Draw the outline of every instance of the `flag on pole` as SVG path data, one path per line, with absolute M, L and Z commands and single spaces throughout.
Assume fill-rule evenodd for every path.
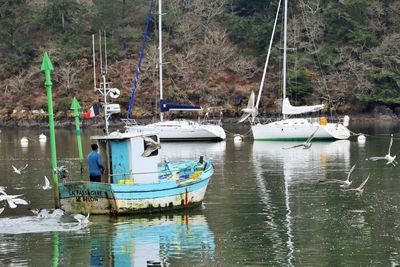
M 93 118 L 94 117 L 98 115 L 99 113 L 98 105 L 96 104 L 95 104 L 86 112 L 85 113 L 84 118 L 87 119 Z

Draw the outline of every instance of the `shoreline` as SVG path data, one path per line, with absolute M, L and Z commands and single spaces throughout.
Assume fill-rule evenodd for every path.
M 0 120 L 0 127 L 21 127 L 25 128 L 34 127 L 48 127 L 48 118 L 43 119 L 18 119 Z M 352 114 L 354 115 L 349 115 L 350 119 L 350 124 L 355 121 L 359 122 L 366 121 L 380 121 L 399 120 L 400 118 L 399 116 L 392 114 Z M 72 116 L 72 118 L 64 118 L 55 120 L 55 128 L 64 128 L 75 127 L 75 120 Z M 80 122 L 81 126 L 86 126 L 97 127 L 101 128 L 104 124 L 103 118 L 95 118 L 93 119 L 81 119 Z M 223 125 L 229 125 L 236 124 L 240 117 L 225 117 L 221 120 Z M 125 125 L 118 117 L 113 119 L 109 120 L 110 127 L 120 127 Z M 149 118 L 145 118 L 143 119 L 135 119 L 140 124 L 146 124 L 152 122 L 153 120 Z M 274 116 L 272 117 L 261 117 L 260 120 L 274 119 L 279 118 Z M 196 120 L 191 118 L 187 119 Z M 329 122 L 329 116 L 328 119 Z

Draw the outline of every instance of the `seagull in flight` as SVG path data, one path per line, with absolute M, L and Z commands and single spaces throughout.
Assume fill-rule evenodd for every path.
M 143 157 L 147 157 L 156 150 L 161 148 L 160 142 L 158 142 L 154 140 L 150 137 L 146 136 L 142 136 L 146 144 L 146 147 L 144 151 L 141 156 Z
M 303 149 L 308 149 L 312 146 L 312 142 L 311 142 L 316 132 L 318 131 L 319 127 L 317 127 L 315 131 L 311 134 L 305 142 L 300 144 L 289 147 L 283 148 L 284 149 L 289 149 L 299 147 L 303 147 Z
M 0 195 L 0 202 L 3 201 L 7 201 L 9 207 L 13 209 L 17 207 L 17 205 L 28 205 L 28 202 L 18 197 L 23 196 L 23 194 L 19 195 L 9 195 L 5 194 L 7 195 Z
M 366 184 L 370 176 L 369 174 L 366 179 L 358 186 L 360 187 L 355 188 L 351 188 L 343 189 L 343 191 L 355 191 L 355 192 L 357 196 L 361 196 L 363 193 L 365 184 Z
M 81 214 L 74 214 L 73 217 L 77 220 L 80 225 L 90 224 L 88 223 L 90 223 L 89 218 L 90 214 L 89 212 L 87 216 L 85 216 Z
M 10 208 L 16 208 L 18 204 L 19 205 L 28 205 L 28 202 L 18 197 L 23 196 L 23 194 L 19 195 L 8 195 L 5 191 L 5 187 L 0 186 L 0 202 L 7 201 L 8 204 Z
M 258 111 L 256 107 L 255 106 L 255 96 L 254 91 L 252 91 L 246 108 L 245 108 L 240 111 L 244 112 L 244 113 L 239 120 L 238 123 L 240 123 L 244 121 L 251 115 L 254 117 L 255 117 L 258 115 Z
M 45 181 L 45 185 L 43 186 L 42 187 L 43 190 L 47 190 L 52 189 L 52 186 L 51 188 L 50 183 L 47 177 L 45 176 L 44 175 Z
M 373 161 L 381 160 L 385 160 L 387 161 L 386 165 L 391 164 L 394 166 L 395 166 L 399 163 L 396 161 L 395 162 L 396 156 L 397 155 L 391 156 L 391 150 L 390 152 L 393 142 L 393 134 L 391 134 L 391 138 L 389 147 L 388 152 L 389 153 L 384 156 L 378 157 L 371 157 L 366 159 L 366 160 Z
M 14 173 L 21 174 L 21 173 L 24 169 L 28 167 L 28 164 L 25 165 L 25 166 L 18 169 L 13 165 L 12 166 Z
M 353 172 L 356 166 L 356 164 L 354 164 L 350 170 L 347 176 L 347 179 L 345 180 L 332 179 L 320 180 L 319 181 L 320 184 L 335 183 L 339 183 L 341 188 L 345 189 L 350 187 L 350 186 L 352 183 L 353 182 L 349 180 L 350 178 L 351 173 Z

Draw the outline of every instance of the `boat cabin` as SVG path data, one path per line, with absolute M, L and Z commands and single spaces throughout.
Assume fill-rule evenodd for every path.
M 99 153 L 101 153 L 105 168 L 105 170 L 100 182 L 115 184 L 134 184 L 155 183 L 159 181 L 158 175 L 158 163 L 160 162 L 160 158 L 158 148 L 153 145 L 159 142 L 158 136 L 153 133 L 127 133 L 113 132 L 108 135 L 102 136 L 92 136 L 91 139 L 96 141 L 99 147 Z M 148 141 L 148 137 L 155 141 L 153 143 Z

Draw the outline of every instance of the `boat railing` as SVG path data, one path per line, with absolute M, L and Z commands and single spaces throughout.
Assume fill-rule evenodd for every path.
M 335 117 L 320 116 L 316 117 L 301 117 L 303 118 L 310 122 L 312 124 L 321 124 L 321 123 L 323 120 L 330 123 L 334 123 L 343 124 L 344 122 L 344 117 Z M 252 123 L 253 124 L 265 124 L 278 121 L 280 121 L 283 119 L 280 117 L 256 117 Z
M 206 112 L 203 118 L 200 122 L 200 124 L 207 124 L 220 125 L 222 124 L 223 112 L 223 108 L 221 107 L 208 107 Z M 219 113 L 218 114 L 218 115 L 215 114 Z
M 120 120 L 126 125 L 124 126 L 134 126 L 138 125 L 138 124 L 135 119 L 129 118 L 124 118 Z

